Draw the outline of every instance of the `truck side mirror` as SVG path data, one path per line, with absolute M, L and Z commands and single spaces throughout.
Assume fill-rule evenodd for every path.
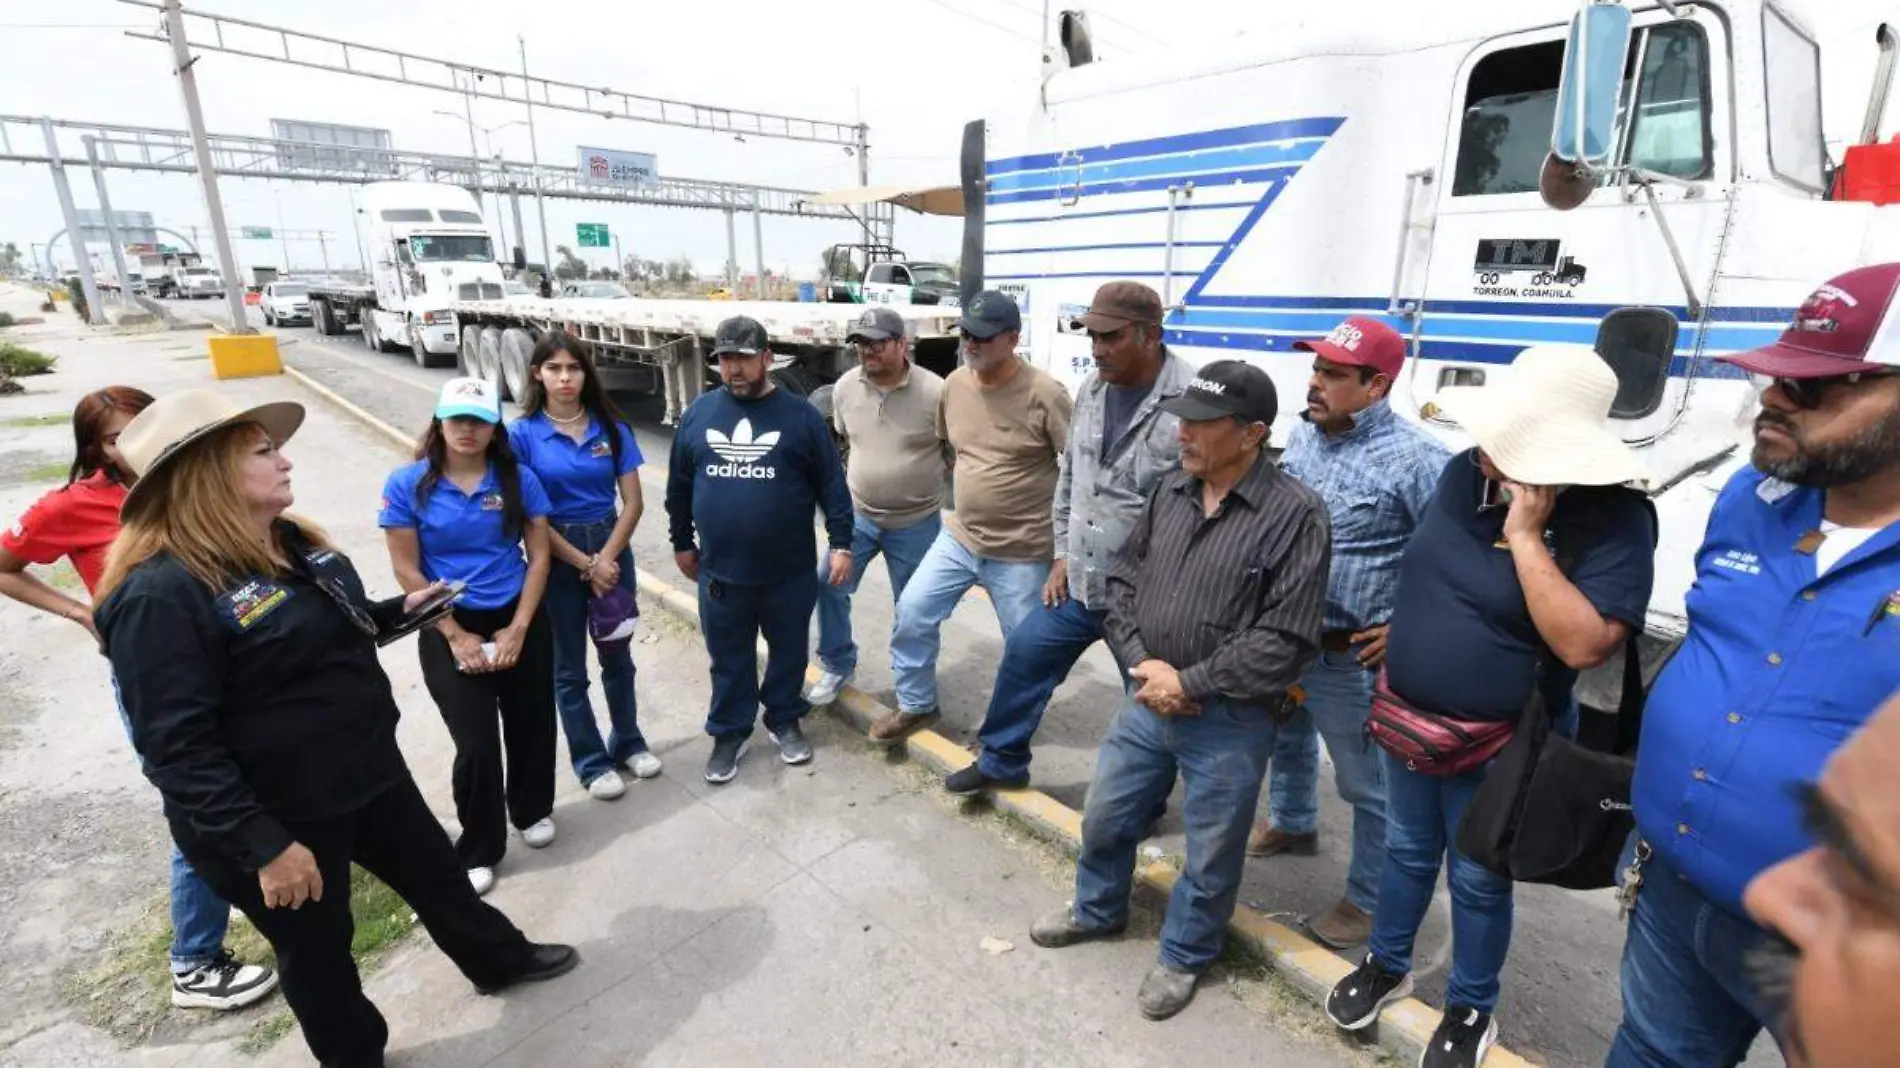
M 1632 13 L 1615 0 L 1591 0 L 1574 16 L 1566 48 L 1554 118 L 1551 152 L 1557 159 L 1595 169 L 1607 163 L 1613 151 L 1617 110 L 1632 33 Z

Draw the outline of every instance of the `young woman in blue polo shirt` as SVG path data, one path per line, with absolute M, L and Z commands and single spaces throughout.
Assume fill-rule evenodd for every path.
M 490 384 L 473 378 L 448 381 L 418 451 L 422 458 L 392 473 L 384 491 L 380 517 L 396 577 L 406 591 L 419 590 L 440 579 L 467 583 L 453 613 L 419 636 L 423 676 L 456 745 L 452 787 L 462 832 L 456 847 L 478 894 L 493 886 L 493 869 L 505 852 L 509 821 L 529 846 L 540 848 L 553 842 L 555 719 L 551 636 L 541 609 L 549 567 L 548 498 L 535 474 L 518 463 L 501 428 L 500 399 Z
M 522 464 L 537 475 L 551 500 L 550 548 L 553 559 L 545 598 L 554 648 L 554 693 L 574 772 L 593 797 L 609 801 L 624 794 L 623 770 L 640 779 L 660 774 L 661 765 L 638 728 L 634 665 L 630 647 L 624 643 L 597 650 L 610 724 L 610 735 L 603 741 L 588 694 L 589 600 L 617 585 L 633 591 L 634 562 L 628 544 L 644 508 L 638 470 L 644 460 L 633 433 L 609 397 L 585 347 L 563 332 L 544 334 L 531 353 L 528 389 L 522 400 L 524 415 L 508 427 L 510 441 Z

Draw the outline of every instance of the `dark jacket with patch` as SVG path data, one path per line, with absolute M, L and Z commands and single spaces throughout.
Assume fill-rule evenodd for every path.
M 159 788 L 168 818 L 182 822 L 248 870 L 263 867 L 296 839 L 288 824 L 327 819 L 356 809 L 409 774 L 394 738 L 399 712 L 373 636 L 364 627 L 390 628 L 401 615 L 401 598 L 371 604 L 349 558 L 333 551 L 315 551 L 291 534 L 293 573 L 283 576 L 254 576 L 223 590 L 210 590 L 168 554 L 141 563 L 98 607 L 96 618 L 146 775 Z M 336 598 L 346 596 L 363 616 L 359 624 Z

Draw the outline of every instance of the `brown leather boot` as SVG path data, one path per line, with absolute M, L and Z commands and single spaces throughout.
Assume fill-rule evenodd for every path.
M 1308 920 L 1307 927 L 1317 940 L 1333 949 L 1343 949 L 1366 942 L 1372 931 L 1372 916 L 1346 899 L 1341 899 L 1326 913 Z
M 1279 830 L 1266 821 L 1255 822 L 1246 847 L 1247 855 L 1259 858 L 1271 857 L 1282 853 L 1304 856 L 1312 856 L 1318 853 L 1317 833 L 1293 834 Z
M 935 723 L 940 716 L 936 708 L 920 713 L 893 712 L 881 717 L 872 724 L 868 733 L 869 740 L 875 744 L 890 748 L 900 745 L 911 735 Z

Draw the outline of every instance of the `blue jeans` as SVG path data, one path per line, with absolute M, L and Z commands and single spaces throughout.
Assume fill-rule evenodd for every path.
M 1500 988 L 1500 974 L 1509 950 L 1514 914 L 1512 884 L 1461 854 L 1455 845 L 1459 823 L 1483 779 L 1483 770 L 1453 777 L 1433 777 L 1407 769 L 1403 762 L 1381 750 L 1388 799 L 1386 853 L 1369 947 L 1372 955 L 1397 975 L 1411 972 L 1415 937 L 1432 899 L 1442 859 L 1449 855 L 1453 951 L 1445 1002 L 1489 1013 L 1496 1007 Z
M 1138 845 L 1178 773 L 1184 781 L 1185 865 L 1171 895 L 1161 935 L 1159 961 L 1178 971 L 1199 972 L 1211 963 L 1222 949 L 1239 890 L 1252 815 L 1276 732 L 1269 709 L 1216 700 L 1206 702 L 1199 717 L 1166 718 L 1125 696 L 1097 756 L 1095 772 L 1085 803 L 1074 903 L 1075 920 L 1089 928 L 1112 928 L 1126 925 Z
M 184 974 L 212 961 L 222 951 L 228 927 L 230 906 L 205 883 L 174 843 L 170 857 L 170 915 L 172 931 L 170 957 L 173 974 Z M 121 720 L 130 742 L 131 727 L 115 676 L 111 676 L 113 691 Z M 144 768 L 143 756 L 139 756 L 140 766 Z
M 1366 734 L 1373 680 L 1352 652 L 1324 652 L 1301 680 L 1307 698 L 1302 712 L 1280 730 L 1274 749 L 1269 791 L 1273 826 L 1288 833 L 1314 833 L 1317 829 L 1318 789 L 1318 739 L 1323 736 L 1334 765 L 1335 783 L 1341 798 L 1353 807 L 1353 839 L 1346 898 L 1365 912 L 1375 912 L 1384 857 L 1387 828 L 1385 779 L 1380 753 Z
M 1730 1068 L 1741 1061 L 1771 1015 L 1749 982 L 1745 959 L 1766 937 L 1759 926 L 1714 904 L 1657 856 L 1644 865 L 1642 885 L 1630 921 L 1622 962 L 1621 986 L 1624 1015 L 1604 1068 Z M 1634 847 L 1634 834 L 1624 861 Z
M 611 734 L 603 741 L 589 696 L 588 651 L 592 643 L 587 630 L 591 588 L 579 569 L 557 559 L 551 562 L 543 608 L 553 641 L 555 698 L 573 770 L 584 785 L 649 749 L 637 723 L 636 671 L 629 642 L 610 652 L 595 651 L 601 666 L 601 685 L 608 709 Z M 577 549 L 595 555 L 606 543 L 616 521 L 611 518 L 591 523 L 553 524 L 553 530 Z M 630 548 L 619 555 L 620 585 L 633 592 L 635 566 Z
M 1041 591 L 1053 561 L 1015 562 L 983 558 L 966 549 L 947 530 L 939 533 L 898 600 L 896 620 L 891 640 L 891 663 L 901 712 L 920 713 L 937 708 L 935 666 L 940 650 L 940 626 L 951 615 L 960 599 L 973 586 L 981 585 L 990 597 L 1005 641 L 1023 619 L 1041 603 Z
M 1040 604 L 1008 635 L 987 711 L 979 731 L 980 751 L 977 764 L 984 775 L 1002 781 L 1027 777 L 1031 760 L 1031 742 L 1053 694 L 1091 645 L 1105 638 L 1105 612 L 1088 609 L 1072 597 L 1053 608 Z
M 819 566 L 820 586 L 817 609 L 818 621 L 818 659 L 824 670 L 843 676 L 851 676 L 857 668 L 859 647 L 853 638 L 851 623 L 851 602 L 869 565 L 881 552 L 885 557 L 895 599 L 899 598 L 941 529 L 941 517 L 937 513 L 909 527 L 886 529 L 859 514 L 854 515 L 853 568 L 849 581 L 843 587 L 829 585 L 829 553 L 821 553 Z
M 711 664 L 712 699 L 705 731 L 712 736 L 750 735 L 763 705 L 763 722 L 773 733 L 796 723 L 811 707 L 802 698 L 803 681 L 809 661 L 808 640 L 818 589 L 816 575 L 802 569 L 784 582 L 766 585 L 739 585 L 715 581 L 702 569 L 698 582 L 699 617 Z M 757 642 L 762 634 L 769 649 L 762 683 L 758 667 Z

